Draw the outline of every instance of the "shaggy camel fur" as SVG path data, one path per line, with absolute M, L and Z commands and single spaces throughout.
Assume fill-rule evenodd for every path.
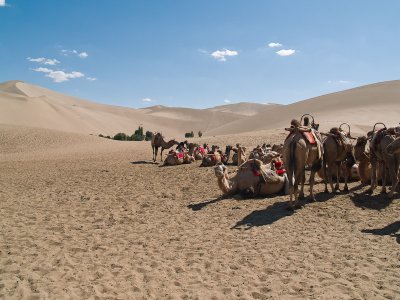
M 288 193 L 289 189 L 287 177 L 278 175 L 272 170 L 268 169 L 266 165 L 262 165 L 262 162 L 258 160 L 250 160 L 241 165 L 238 170 L 233 176 L 228 176 L 228 168 L 221 163 L 215 166 L 214 171 L 218 181 L 218 185 L 225 196 L 230 196 L 240 192 L 255 191 L 255 195 L 265 196 L 281 192 L 285 189 L 285 193 Z M 254 170 L 255 170 L 254 165 L 264 174 L 265 181 L 259 176 L 255 175 Z
M 315 173 L 321 168 L 323 151 L 322 145 L 316 144 L 310 144 L 304 137 L 302 131 L 309 131 L 312 129 L 307 129 L 300 127 L 300 123 L 296 120 L 292 120 L 292 127 L 287 129 L 291 132 L 284 143 L 283 150 L 283 159 L 289 181 L 290 193 L 290 208 L 293 209 L 298 205 L 298 198 L 304 198 L 305 168 L 306 165 L 311 165 L 310 186 L 310 196 L 312 201 L 315 201 L 315 197 L 313 191 Z M 298 186 L 301 182 L 300 194 L 299 195 Z M 293 199 L 293 194 L 294 196 L 294 202 Z
M 151 142 L 151 144 L 153 152 L 153 161 L 156 162 L 157 152 L 158 154 L 158 148 L 161 147 L 161 162 L 162 160 L 162 153 L 164 149 L 168 149 L 175 145 L 179 145 L 180 144 L 176 141 L 174 139 L 167 142 L 164 139 L 161 133 L 157 133 L 152 137 Z
M 372 167 L 371 185 L 367 192 L 368 194 L 372 194 L 374 190 L 377 186 L 377 172 L 378 162 L 383 164 L 382 173 L 382 193 L 386 193 L 386 167 L 388 168 L 390 177 L 392 184 L 391 190 L 389 194 L 389 198 L 393 198 L 394 190 L 395 192 L 398 182 L 398 178 L 400 159 L 400 153 L 396 154 L 393 151 L 393 145 L 387 150 L 391 151 L 389 153 L 386 149 L 389 145 L 395 141 L 394 134 L 395 133 L 393 128 L 389 128 L 375 132 L 370 143 L 370 159 Z M 396 142 L 394 145 L 398 144 Z
M 332 128 L 329 134 L 326 135 L 326 138 L 323 142 L 324 149 L 323 164 L 324 178 L 325 188 L 325 192 L 328 193 L 327 182 L 329 181 L 330 186 L 333 193 L 340 192 L 339 187 L 340 174 L 342 162 L 345 162 L 344 167 L 344 181 L 345 179 L 344 191 L 348 193 L 348 186 L 347 184 L 351 169 L 355 162 L 352 151 L 352 146 L 347 138 L 344 133 L 338 130 L 338 128 Z M 336 184 L 334 188 L 333 184 L 332 176 L 334 170 L 336 173 Z

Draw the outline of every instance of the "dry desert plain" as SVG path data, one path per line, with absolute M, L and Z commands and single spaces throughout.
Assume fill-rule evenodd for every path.
M 163 129 L 167 137 L 180 137 L 190 123 L 194 130 L 201 130 L 198 113 L 184 109 L 156 107 L 140 110 L 109 107 L 79 100 L 20 82 L 9 82 L 0 86 L 0 282 L 0 299 L 400 299 L 400 206 L 399 193 L 391 201 L 377 191 L 371 197 L 362 193 L 367 189 L 356 182 L 351 183 L 349 194 L 332 195 L 323 193 L 323 184 L 317 184 L 317 203 L 303 202 L 302 208 L 293 212 L 287 210 L 288 196 L 282 195 L 267 198 L 245 199 L 238 197 L 222 199 L 212 168 L 200 168 L 198 163 L 169 167 L 151 163 L 151 148 L 149 142 L 118 142 L 88 134 L 110 134 L 134 129 L 133 117 Z M 375 121 L 386 120 L 390 125 L 398 123 L 400 82 L 389 82 L 324 96 L 288 106 L 266 107 L 264 113 L 272 119 L 277 112 L 289 120 L 301 111 L 313 113 L 325 127 L 338 121 L 338 113 L 343 120 L 361 108 L 363 114 L 353 114 L 351 121 L 356 132 L 362 133 Z M 265 142 L 282 142 L 286 134 L 279 122 L 262 124 L 259 106 L 252 110 L 248 105 L 201 110 L 204 117 L 209 116 L 215 129 L 204 130 L 205 136 L 194 141 L 222 145 L 241 143 L 249 147 Z M 326 111 L 322 97 L 330 97 L 341 104 L 348 96 L 369 101 L 343 107 L 337 105 Z M 380 93 L 383 110 L 368 100 Z

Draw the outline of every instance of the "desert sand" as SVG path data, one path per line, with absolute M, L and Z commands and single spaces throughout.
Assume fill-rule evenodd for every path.
M 204 130 L 205 135 L 192 141 L 221 145 L 241 143 L 250 148 L 258 144 L 283 142 L 286 134 L 283 123 L 302 112 L 313 113 L 326 128 L 341 111 L 340 119 L 354 125 L 355 132 L 368 130 L 375 120 L 396 124 L 399 120 L 399 82 L 382 83 L 285 106 L 262 106 L 240 105 L 200 110 L 158 107 L 135 109 L 114 107 L 69 97 L 25 83 L 13 81 L 0 85 L 0 102 L 0 299 L 400 299 L 400 197 L 397 192 L 393 201 L 376 191 L 372 197 L 362 194 L 367 188 L 356 182 L 350 183 L 350 194 L 324 195 L 322 182 L 316 185 L 316 203 L 302 202 L 303 207 L 293 212 L 288 210 L 288 196 L 280 195 L 266 198 L 244 199 L 238 196 L 222 199 L 213 168 L 199 168 L 200 162 L 172 167 L 152 163 L 150 142 L 123 142 L 104 139 L 91 134 L 114 134 L 119 131 L 132 132 L 140 121 L 152 130 L 163 130 L 167 138 L 175 137 L 183 141 L 182 134 L 188 128 Z M 384 110 L 372 102 L 349 102 L 343 107 L 346 99 L 377 99 L 374 89 L 379 89 Z M 205 117 L 209 126 L 215 128 L 215 132 L 201 127 Z M 283 116 L 272 128 L 277 109 Z M 262 119 L 260 109 L 270 117 Z

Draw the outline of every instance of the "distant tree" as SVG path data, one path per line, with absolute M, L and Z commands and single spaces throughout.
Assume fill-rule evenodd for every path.
M 189 132 L 185 133 L 185 138 L 193 138 L 194 136 L 194 134 L 192 130 L 191 132 Z
M 143 127 L 139 126 L 137 130 L 136 129 L 134 133 L 130 138 L 130 140 L 137 141 L 143 141 L 145 139 L 145 135 L 143 133 Z
M 202 131 L 198 131 L 198 137 L 201 138 L 203 134 Z
M 150 141 L 151 140 L 153 136 L 153 132 L 149 131 L 146 131 L 145 138 L 146 141 Z
M 100 137 L 105 137 L 101 134 L 97 135 Z
M 127 135 L 124 133 L 120 133 L 122 132 L 118 133 L 112 138 L 115 140 L 126 141 L 127 139 Z

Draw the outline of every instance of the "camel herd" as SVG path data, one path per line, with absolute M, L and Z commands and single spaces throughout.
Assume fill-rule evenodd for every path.
M 324 179 L 326 193 L 329 185 L 332 193 L 340 193 L 339 184 L 340 179 L 344 180 L 343 191 L 348 192 L 348 178 L 360 180 L 362 184 L 371 186 L 366 193 L 372 194 L 380 181 L 382 186 L 382 193 L 386 193 L 386 184 L 390 184 L 391 188 L 388 196 L 392 198 L 400 178 L 399 170 L 400 158 L 400 126 L 388 128 L 382 123 L 377 123 L 367 135 L 353 138 L 350 133 L 350 127 L 346 122 L 326 133 L 318 131 L 319 125 L 314 122 L 314 118 L 307 114 L 302 117 L 300 121 L 292 120 L 290 127 L 284 129 L 289 132 L 283 144 L 271 146 L 264 144 L 253 149 L 247 157 L 246 148 L 238 143 L 235 147 L 227 145 L 224 152 L 217 146 L 200 145 L 186 141 L 180 143 L 174 140 L 166 142 L 160 133 L 155 134 L 151 142 L 153 153 L 153 162 L 157 159 L 158 148 L 161 148 L 161 162 L 163 150 L 177 146 L 168 153 L 163 165 L 177 165 L 191 163 L 197 160 L 201 160 L 201 167 L 213 166 L 219 187 L 225 196 L 243 192 L 258 196 L 264 196 L 281 192 L 290 195 L 290 209 L 298 208 L 298 200 L 304 197 L 304 188 L 306 177 L 306 169 L 310 170 L 310 199 L 315 202 L 315 196 L 313 190 L 315 173 Z M 228 164 L 239 166 L 233 174 L 228 173 Z M 376 129 L 377 125 L 382 125 L 381 129 Z

